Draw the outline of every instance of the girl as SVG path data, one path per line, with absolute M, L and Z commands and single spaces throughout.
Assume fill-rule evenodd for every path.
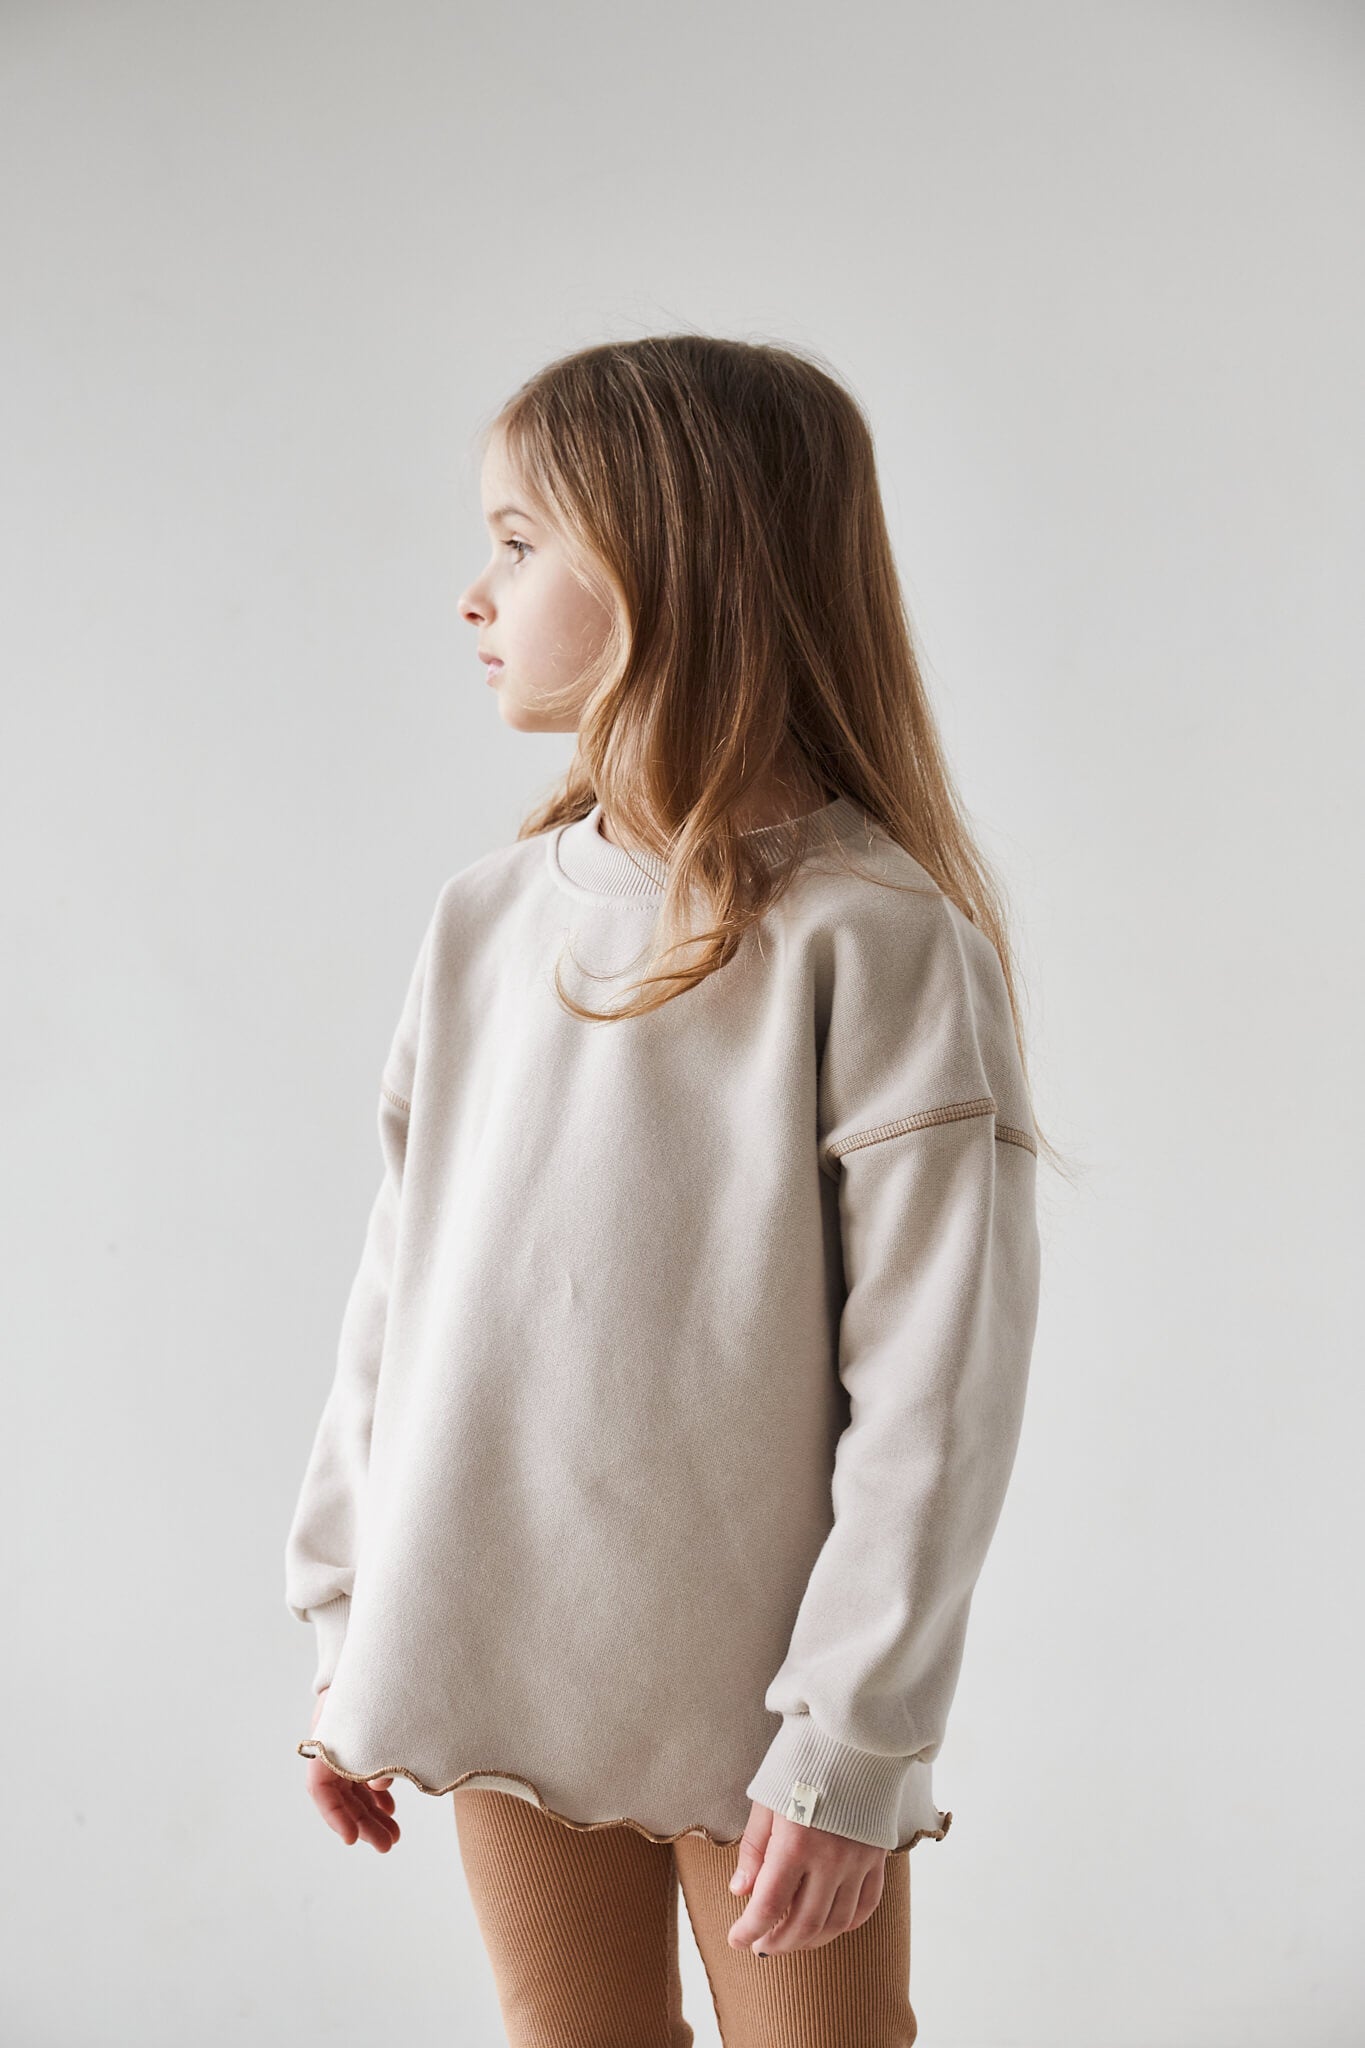
M 317 1632 L 308 1790 L 342 1839 L 392 1846 L 395 1775 L 453 1801 L 461 1852 L 512 2043 L 687 2044 L 675 1950 L 680 1882 L 729 2048 L 910 2044 L 908 1850 L 949 1830 L 931 1787 L 977 1578 L 998 1520 L 1019 1434 L 1039 1294 L 1034 1125 L 1003 917 L 954 795 L 906 624 L 865 418 L 847 391 L 817 363 L 777 348 L 682 334 L 589 348 L 550 365 L 516 393 L 485 434 L 481 486 L 490 558 L 459 601 L 508 725 L 578 734 L 568 774 L 515 839 L 459 870 L 439 890 L 378 1082 L 383 1171 L 287 1549 L 287 1604 Z

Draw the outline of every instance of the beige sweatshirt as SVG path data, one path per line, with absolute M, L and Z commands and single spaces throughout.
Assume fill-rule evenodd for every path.
M 475 859 L 439 890 L 382 1073 L 377 1113 L 384 1168 L 342 1323 L 337 1361 L 287 1541 L 286 1603 L 316 1629 L 321 1718 L 296 1749 L 355 1779 L 400 1773 L 428 1793 L 493 1782 L 580 1826 L 625 1820 L 657 1840 L 694 1830 L 733 1843 L 755 1799 L 794 1819 L 890 1850 L 948 1831 L 931 1781 L 960 1667 L 970 1600 L 1000 1513 L 1020 1431 L 1039 1291 L 1035 1137 L 998 955 L 917 864 L 860 809 L 844 799 L 753 836 L 766 858 L 797 834 L 801 871 L 726 968 L 647 1018 L 589 1024 L 559 1006 L 551 978 L 603 1009 L 642 965 L 666 868 L 607 842 L 591 814 Z

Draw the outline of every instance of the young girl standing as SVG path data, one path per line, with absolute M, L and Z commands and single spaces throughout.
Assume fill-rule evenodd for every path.
M 459 601 L 508 725 L 578 734 L 565 781 L 512 842 L 464 866 L 438 892 L 380 1077 L 377 1112 L 384 1167 L 287 1549 L 287 1604 L 317 1631 L 308 1789 L 342 1839 L 392 1845 L 395 1775 L 453 1801 L 461 1854 L 512 2044 L 686 2045 L 676 1953 L 680 1883 L 728 2048 L 906 2048 L 917 2032 L 909 1994 L 909 1848 L 949 1830 L 932 1788 L 975 1586 L 1001 1509 L 1020 1430 L 1039 1291 L 1037 1148 L 1004 919 L 954 795 L 910 640 L 862 411 L 815 362 L 773 347 L 681 334 L 590 348 L 552 364 L 517 392 L 486 433 L 481 487 L 490 558 Z

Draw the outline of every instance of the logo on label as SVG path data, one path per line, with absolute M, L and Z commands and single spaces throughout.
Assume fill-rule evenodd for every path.
M 802 1825 L 811 1825 L 816 1804 L 823 1789 L 819 1786 L 797 1782 L 793 1785 L 785 1817 Z

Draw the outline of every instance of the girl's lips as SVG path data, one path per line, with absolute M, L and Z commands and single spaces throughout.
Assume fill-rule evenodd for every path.
M 503 665 L 501 660 L 495 659 L 487 662 L 487 681 L 492 682 L 501 669 Z

